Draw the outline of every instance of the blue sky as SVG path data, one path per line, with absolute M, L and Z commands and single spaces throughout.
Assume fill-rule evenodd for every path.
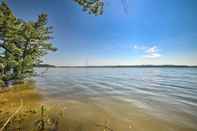
M 105 0 L 104 15 L 96 17 L 89 15 L 81 10 L 81 8 L 72 0 L 8 0 L 9 5 L 14 12 L 16 16 L 26 20 L 35 20 L 40 12 L 46 12 L 49 16 L 49 25 L 53 26 L 54 36 L 53 42 L 58 49 L 58 51 L 50 54 L 44 58 L 45 63 L 60 65 L 86 65 L 88 60 L 88 65 L 127 65 L 150 64 L 176 64 L 180 65 L 184 64 L 189 65 L 197 65 L 197 0 L 128 0 L 128 14 L 125 13 L 120 0 Z

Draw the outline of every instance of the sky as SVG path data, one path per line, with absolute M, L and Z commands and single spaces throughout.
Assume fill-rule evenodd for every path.
M 8 4 L 18 18 L 21 18 L 28 21 L 36 20 L 38 15 L 43 12 L 48 13 L 49 17 L 48 21 L 50 26 L 53 26 L 53 39 L 52 41 L 59 51 L 50 54 L 43 58 L 44 63 L 58 65 L 73 66 L 96 65 L 131 65 L 152 64 L 157 65 L 162 64 L 185 65 L 197 65 L 197 0 L 126 0 L 128 9 L 127 13 L 125 12 L 120 0 L 104 0 L 105 3 L 104 8 L 104 14 L 100 16 L 94 16 L 82 11 L 81 7 L 72 0 L 8 0 Z

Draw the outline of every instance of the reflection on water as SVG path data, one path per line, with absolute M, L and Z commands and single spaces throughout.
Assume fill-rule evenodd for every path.
M 197 128 L 197 68 L 88 68 L 51 68 L 44 74 L 35 78 L 41 91 L 45 94 L 47 98 L 52 98 L 56 100 L 73 100 L 81 102 L 85 102 L 94 105 L 98 108 L 110 111 L 116 116 L 121 119 L 132 119 L 134 116 L 136 123 L 140 116 L 140 112 L 134 112 L 134 105 L 138 110 L 142 110 L 156 119 L 162 120 L 161 121 L 159 128 L 163 128 L 165 121 L 169 125 L 176 125 L 172 128 L 176 130 L 196 130 Z M 40 68 L 36 71 L 41 72 L 45 70 L 44 68 Z M 146 117 L 142 117 L 141 121 L 146 121 Z M 167 126 L 164 130 L 171 130 Z M 147 118 L 151 124 L 151 118 Z M 143 123 L 143 127 L 147 124 Z

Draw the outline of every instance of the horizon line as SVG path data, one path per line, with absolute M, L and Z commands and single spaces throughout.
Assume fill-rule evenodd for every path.
M 152 64 L 148 64 L 134 65 L 87 65 L 89 66 L 81 65 L 60 65 L 44 64 L 38 64 L 40 65 L 35 65 L 35 67 L 50 67 L 59 68 L 57 67 L 62 68 L 73 68 L 71 67 L 78 68 L 87 68 L 102 67 L 197 67 L 197 65 L 183 65 L 167 64 L 160 64 L 156 65 Z

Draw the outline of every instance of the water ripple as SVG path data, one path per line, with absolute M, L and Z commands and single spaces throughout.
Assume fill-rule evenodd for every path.
M 38 84 L 41 89 L 46 91 L 49 95 L 58 97 L 59 96 L 67 98 L 68 97 L 86 97 L 84 98 L 99 97 L 110 96 L 117 99 L 130 103 L 134 103 L 138 106 L 154 114 L 158 114 L 163 117 L 168 117 L 169 115 L 176 116 L 176 115 L 181 117 L 179 113 L 185 114 L 189 117 L 193 116 L 193 119 L 197 120 L 197 68 L 111 68 L 113 69 L 107 68 L 79 69 L 57 69 L 51 69 L 42 77 L 37 77 L 35 78 Z M 38 73 L 43 69 L 37 69 Z

